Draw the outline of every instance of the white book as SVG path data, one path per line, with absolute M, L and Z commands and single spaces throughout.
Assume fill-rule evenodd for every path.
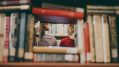
M 107 15 L 103 15 L 101 16 L 102 26 L 102 34 L 103 38 L 102 36 L 103 40 L 102 38 L 103 44 L 103 49 L 104 51 L 103 50 L 104 54 L 104 62 L 107 62 L 105 63 L 110 62 L 110 44 L 109 37 L 109 33 L 108 20 Z
M 9 51 L 9 56 L 15 57 L 16 50 L 15 46 L 18 46 L 16 45 L 17 37 L 15 34 L 15 30 L 17 26 L 16 23 L 16 18 L 18 18 L 18 13 L 12 13 L 10 17 L 10 33 L 9 40 L 10 38 L 9 47 L 10 53 Z M 9 59 L 10 59 L 10 58 L 9 57 Z
M 101 16 L 99 15 L 94 15 L 93 17 L 94 31 L 95 44 L 96 58 L 96 62 L 104 62 L 104 58 L 103 47 L 102 34 L 102 29 Z
M 77 40 L 77 45 L 76 43 L 77 47 L 81 48 L 80 57 L 80 63 L 83 64 L 85 63 L 85 53 L 84 49 L 85 51 L 84 44 L 84 36 L 83 38 L 84 34 L 83 31 L 84 21 L 80 19 L 78 19 L 77 22 L 77 27 L 76 25 L 77 29 L 76 28 L 77 32 L 77 38 L 76 36 Z M 83 12 L 85 11 L 81 8 L 76 8 L 76 12 Z
M 77 45 L 76 43 L 77 47 L 81 48 L 80 61 L 82 64 L 85 63 L 85 52 L 84 49 L 85 51 L 84 44 L 84 39 L 83 35 L 84 37 L 83 28 L 84 24 L 83 20 L 78 20 L 77 23 Z

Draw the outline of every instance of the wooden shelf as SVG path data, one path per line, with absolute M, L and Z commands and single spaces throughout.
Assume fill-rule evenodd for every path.
M 73 63 L 26 63 L 20 62 L 22 63 L 0 63 L 0 67 L 119 67 L 119 64 L 114 64 L 116 63 L 112 64 L 108 63 L 107 64 L 101 63 L 95 63 L 91 64 L 93 63 L 87 64 Z

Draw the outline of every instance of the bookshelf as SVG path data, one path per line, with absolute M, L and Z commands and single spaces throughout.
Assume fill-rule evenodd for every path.
M 11 62 L 9 63 L 0 63 L 0 67 L 119 67 L 119 63 L 88 63 L 84 64 L 76 63 L 56 63 L 52 62 L 48 63 L 47 62 L 45 63 L 38 62 L 40 63 L 36 62 L 38 63 L 34 62 Z M 107 2 L 106 4 L 104 0 L 96 0 L 96 3 L 95 0 L 87 0 L 89 1 L 83 0 L 85 1 L 81 0 L 71 0 L 70 1 L 71 2 L 68 2 L 67 4 L 67 2 L 68 0 L 63 1 L 65 2 L 61 1 L 47 0 L 45 1 L 47 2 L 58 3 L 62 4 L 66 4 L 72 6 L 81 6 L 85 8 L 87 4 L 92 5 L 93 4 L 94 5 L 98 4 L 96 5 L 109 5 L 110 6 L 115 5 L 119 5 L 119 1 L 117 0 L 113 1 L 113 0 L 108 1 L 110 0 L 106 0 Z M 66 36 L 57 36 L 55 37 L 60 38 L 64 37 Z M 80 3 L 82 4 L 77 4 Z M 38 4 L 37 6 L 39 6 Z M 5 12 L 7 12 L 6 10 Z M 40 3 L 40 0 L 39 1 Z M 111 3 L 113 4 L 110 4 Z
M 111 64 L 107 63 L 106 64 L 102 63 L 95 64 L 95 63 L 86 64 L 72 63 L 12 63 L 4 64 L 6 63 L 2 64 L 4 63 L 0 63 L 0 66 L 3 67 L 119 67 L 119 64 L 113 63 L 115 64 Z

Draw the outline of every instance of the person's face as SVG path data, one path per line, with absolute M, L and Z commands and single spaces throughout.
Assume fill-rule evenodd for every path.
M 49 23 L 45 23 L 47 24 L 44 24 L 45 29 L 48 30 L 49 30 Z
M 68 29 L 68 34 L 71 35 L 74 33 L 74 29 L 70 27 Z

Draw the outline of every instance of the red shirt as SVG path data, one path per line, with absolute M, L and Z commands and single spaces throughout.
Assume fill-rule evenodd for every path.
M 66 37 L 66 38 L 61 39 L 60 46 L 65 47 L 75 47 L 75 45 L 74 40 L 69 38 L 70 37 Z

